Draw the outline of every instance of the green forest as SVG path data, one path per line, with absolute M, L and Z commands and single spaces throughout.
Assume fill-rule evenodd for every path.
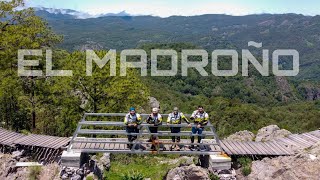
M 135 106 L 139 112 L 150 113 L 149 97 L 155 97 L 161 104 L 161 113 L 169 113 L 174 106 L 178 106 L 184 113 L 190 114 L 198 105 L 202 105 L 209 114 L 211 123 L 215 125 L 219 135 L 223 137 L 240 130 L 249 130 L 254 132 L 265 125 L 274 124 L 293 132 L 304 132 L 319 128 L 320 120 L 320 102 L 314 93 L 319 86 L 317 79 L 308 80 L 273 76 L 263 77 L 250 65 L 249 77 L 242 77 L 241 73 L 233 77 L 218 77 L 211 75 L 203 77 L 194 69 L 190 69 L 187 77 L 180 76 L 166 77 L 141 77 L 139 69 L 127 69 L 127 76 L 110 76 L 110 66 L 108 65 L 101 69 L 97 65 L 93 66 L 92 76 L 86 76 L 86 59 L 85 52 L 62 46 L 66 39 L 70 44 L 70 33 L 67 37 L 59 31 L 55 31 L 45 19 L 37 15 L 32 8 L 16 10 L 17 7 L 23 6 L 23 0 L 9 2 L 5 1 L 0 1 L 0 75 L 0 111 L 1 127 L 19 132 L 44 134 L 59 136 L 71 136 L 82 116 L 86 112 L 127 112 L 130 106 Z M 73 77 L 53 77 L 44 75 L 40 77 L 18 76 L 18 49 L 42 49 L 44 54 L 47 49 L 53 49 L 53 69 L 73 69 Z M 148 54 L 148 62 L 150 66 L 150 49 L 175 49 L 180 56 L 181 49 L 197 49 L 201 47 L 198 42 L 194 44 L 187 40 L 176 43 L 171 42 L 163 43 L 141 43 L 136 46 L 145 50 Z M 170 62 L 165 56 L 158 59 L 159 68 L 167 68 Z M 219 68 L 229 68 L 229 62 L 227 58 L 220 61 Z M 102 59 L 109 49 L 97 50 L 96 54 Z M 45 55 L 43 55 L 38 69 L 45 71 Z M 121 62 L 117 53 L 117 65 Z M 31 56 L 27 59 L 38 59 L 40 58 Z M 211 45 L 209 49 L 217 46 Z M 225 46 L 232 47 L 229 43 Z M 193 60 L 198 61 L 195 56 Z

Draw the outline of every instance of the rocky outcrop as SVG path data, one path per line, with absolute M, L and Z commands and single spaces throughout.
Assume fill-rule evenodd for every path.
M 279 76 L 275 76 L 276 83 L 280 94 L 281 96 L 281 101 L 285 102 L 289 102 L 288 101 L 296 99 L 296 97 L 295 97 L 288 81 L 285 77 Z
M 14 179 L 21 180 L 28 179 L 28 172 L 29 172 L 27 168 L 16 168 L 15 165 L 18 161 L 17 159 L 11 158 L 13 157 L 9 154 L 0 154 L 0 179 L 5 180 L 9 180 Z
M 67 180 L 71 179 L 72 180 L 81 180 L 92 171 L 87 167 L 85 166 L 81 168 L 65 167 L 63 167 L 60 173 L 60 178 L 63 180 Z
M 285 137 L 291 134 L 291 132 L 287 130 L 283 129 L 281 129 L 276 125 L 270 125 L 265 127 L 264 127 L 260 129 L 259 130 L 256 136 L 255 141 L 269 141 L 271 140 Z
M 320 180 L 320 158 L 313 155 L 307 154 L 301 154 L 297 156 L 278 157 L 273 159 L 265 158 L 260 161 L 253 161 L 251 170 L 252 168 L 251 174 L 246 179 L 253 180 L 275 180 L 273 179 L 282 180 L 297 179 Z
M 177 167 L 169 171 L 166 178 L 168 180 L 210 180 L 208 170 L 192 164 L 193 165 L 187 166 L 185 166 Z
M 1 154 L 0 152 L 0 179 L 3 180 L 13 180 L 11 179 L 22 180 L 29 179 L 29 175 L 30 173 L 31 167 L 16 167 L 16 163 L 19 162 L 27 162 L 31 161 L 28 157 L 24 156 L 24 152 L 22 151 L 15 151 L 11 153 L 13 154 Z M 59 166 L 56 162 L 45 166 L 41 166 L 39 174 L 37 177 L 39 179 L 44 179 L 59 180 Z
M 226 140 L 239 141 L 253 141 L 255 137 L 255 136 L 252 132 L 245 130 L 244 131 L 240 131 L 233 134 L 227 137 Z
M 257 161 L 253 161 L 251 167 L 251 173 L 246 177 L 240 174 L 236 177 L 239 179 L 250 180 L 289 180 L 293 179 L 320 180 L 320 141 L 309 148 L 300 151 L 297 155 L 293 156 L 281 156 L 274 158 L 265 158 L 261 160 Z
M 149 97 L 149 106 L 152 108 L 160 108 L 160 103 L 157 99 L 153 97 Z
M 305 150 L 305 152 L 316 156 L 319 158 L 320 158 L 320 142 L 319 142 L 315 144 L 309 148 Z M 319 168 L 320 170 L 320 167 Z
M 81 51 L 86 51 L 87 49 L 98 50 L 102 50 L 104 49 L 103 45 L 102 45 L 99 43 L 92 41 L 87 41 L 85 44 L 76 46 L 75 49 Z
M 210 171 L 214 176 L 219 178 L 219 180 L 234 180 L 238 179 L 236 177 L 236 171 L 233 169 L 226 169 L 224 170 L 216 170 Z
M 96 156 L 95 155 L 90 158 L 95 161 L 96 164 L 99 168 L 100 169 L 103 171 L 104 170 L 108 171 L 110 168 L 110 153 L 103 153 L 101 157 L 99 158 Z
M 298 89 L 302 93 L 306 100 L 307 100 L 311 101 L 320 99 L 320 87 L 317 86 L 312 84 L 303 84 L 301 85 L 300 85 Z
M 56 180 L 60 180 L 59 175 L 60 167 L 57 163 L 53 163 L 42 167 L 39 177 L 40 180 L 45 179 Z M 49 177 L 51 178 L 48 178 Z

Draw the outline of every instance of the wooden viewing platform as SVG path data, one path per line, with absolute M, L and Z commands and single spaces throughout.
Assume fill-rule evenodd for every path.
M 298 134 L 292 134 L 286 137 L 264 142 L 219 140 L 214 128 L 210 123 L 206 126 L 206 130 L 203 133 L 205 137 L 200 144 L 194 142 L 194 145 L 200 145 L 199 150 L 190 150 L 189 146 L 191 145 L 190 136 L 198 136 L 192 134 L 190 129 L 182 131 L 179 133 L 172 133 L 168 131 L 169 127 L 175 127 L 179 126 L 183 128 L 182 130 L 187 127 L 187 124 L 175 125 L 160 125 L 158 133 L 150 133 L 149 128 L 152 125 L 144 123 L 140 125 L 140 133 L 127 133 L 124 129 L 125 126 L 123 122 L 105 121 L 87 121 L 86 117 L 90 116 L 101 117 L 124 117 L 125 113 L 86 113 L 78 126 L 72 138 L 60 137 L 32 134 L 26 135 L 10 131 L 0 128 L 0 147 L 2 151 L 5 147 L 26 146 L 31 147 L 40 153 L 48 150 L 39 150 L 36 148 L 45 148 L 60 151 L 68 147 L 68 151 L 91 153 L 99 152 L 118 153 L 162 154 L 174 154 L 207 155 L 219 154 L 224 153 L 230 156 L 235 155 L 248 155 L 271 156 L 294 155 L 300 150 L 308 148 L 320 141 L 320 130 Z M 181 136 L 181 142 L 177 144 L 180 148 L 180 151 L 171 151 L 170 148 L 172 144 L 171 140 L 169 139 L 171 135 Z M 129 134 L 138 136 L 138 139 L 132 142 L 134 148 L 127 148 L 128 141 L 126 137 Z M 159 141 L 153 142 L 146 142 L 151 135 L 155 135 L 159 137 Z M 156 145 L 156 151 L 150 148 L 152 144 Z M 141 114 L 144 118 L 149 115 Z M 92 138 L 95 134 L 96 138 Z

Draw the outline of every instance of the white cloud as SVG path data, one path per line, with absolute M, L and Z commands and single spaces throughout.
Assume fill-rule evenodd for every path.
M 179 6 L 170 6 L 170 4 L 162 3 L 158 1 L 154 1 L 148 4 L 134 3 L 117 4 L 105 5 L 101 4 L 96 6 L 93 5 L 89 7 L 85 11 L 91 14 L 116 13 L 125 10 L 127 13 L 135 15 L 139 14 L 140 15 L 151 15 L 163 17 L 166 17 L 174 15 L 179 15 L 188 16 L 206 14 L 219 14 L 240 15 L 244 15 L 248 14 L 252 12 L 248 7 L 227 3 L 220 2 L 218 3 L 203 3 L 187 5 Z

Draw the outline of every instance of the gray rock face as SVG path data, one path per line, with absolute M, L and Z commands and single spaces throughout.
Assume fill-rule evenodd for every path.
M 277 125 L 270 125 L 265 127 L 264 127 L 260 129 L 259 130 L 256 136 L 255 141 L 267 141 L 271 140 L 285 137 L 291 134 L 293 134 L 289 131 L 284 129 L 280 129 Z
M 12 154 L 12 158 L 17 159 L 15 160 L 19 160 L 22 156 L 24 152 L 22 151 L 13 151 Z
M 97 156 L 92 156 L 91 159 L 95 161 L 96 164 L 99 168 L 100 169 L 103 171 L 103 170 L 107 170 L 107 172 L 110 168 L 110 153 L 103 153 L 102 157 L 101 158 L 97 158 Z
M 269 158 L 265 158 L 260 161 L 254 161 L 252 165 L 252 171 L 248 178 L 250 180 L 272 180 L 276 179 L 278 180 L 301 179 L 316 180 L 320 179 L 320 159 L 318 158 L 313 160 L 307 156 L 293 157 L 295 156 L 288 156 L 286 157 L 279 157 L 271 159 Z
M 252 132 L 245 130 L 244 131 L 240 131 L 233 134 L 227 137 L 226 140 L 239 141 L 253 141 L 253 140 L 255 136 Z
M 166 178 L 168 180 L 210 180 L 208 170 L 205 169 L 198 166 L 196 166 L 193 164 L 189 166 L 187 166 L 177 167 L 169 171 Z
M 19 162 L 28 162 L 33 161 L 29 158 L 23 156 L 24 153 L 19 151 L 15 151 L 11 154 L 4 154 L 0 153 L 0 179 L 3 180 L 13 180 L 11 179 L 22 180 L 29 179 L 30 168 L 28 167 L 16 167 L 16 163 Z M 46 165 L 45 166 L 41 166 L 41 170 L 39 175 L 36 177 L 39 179 L 45 179 L 56 180 L 60 179 L 59 176 L 59 166 L 56 162 L 52 164 Z
M 299 151 L 301 152 L 295 156 L 282 156 L 274 158 L 265 158 L 260 161 L 254 161 L 251 168 L 253 172 L 245 179 L 254 180 L 289 180 L 293 179 L 310 180 L 320 180 L 320 143 L 316 143 L 316 144 L 306 150 Z
M 160 103 L 157 99 L 153 97 L 149 97 L 149 106 L 152 108 L 160 108 Z
M 79 175 L 77 174 L 75 175 L 69 179 L 73 180 L 82 180 L 82 177 Z
M 281 96 L 283 102 L 287 102 L 291 100 L 297 99 L 294 95 L 289 83 L 288 82 L 287 78 L 285 77 L 279 76 L 277 76 L 275 77 L 276 83 L 280 92 Z
M 21 157 L 19 151 L 15 151 L 14 159 L 11 154 L 1 154 L 0 152 L 0 179 L 3 180 L 8 180 L 15 179 L 20 180 L 27 179 L 28 173 L 28 169 L 24 167 L 19 168 L 15 167 L 16 163 L 20 161 L 16 160 L 20 158 L 18 157 Z

